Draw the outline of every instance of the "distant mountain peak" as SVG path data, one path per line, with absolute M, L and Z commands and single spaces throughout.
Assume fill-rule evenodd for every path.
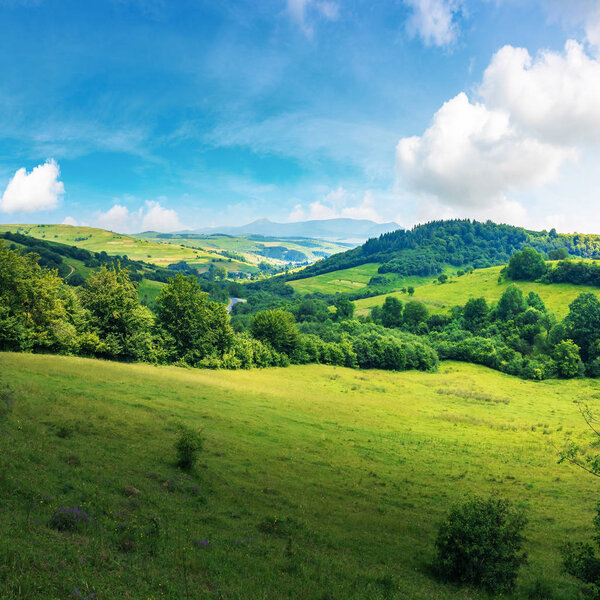
M 246 225 L 240 226 L 225 226 L 196 230 L 195 233 L 219 233 L 231 235 L 258 235 L 278 237 L 305 238 L 313 238 L 334 241 L 344 241 L 360 243 L 370 238 L 399 229 L 399 225 L 393 222 L 380 224 L 366 219 L 336 218 L 332 219 L 314 220 L 283 223 L 274 222 L 267 218 L 260 218 Z

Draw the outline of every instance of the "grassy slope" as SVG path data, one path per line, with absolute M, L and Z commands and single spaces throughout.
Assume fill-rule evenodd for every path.
M 377 274 L 378 264 L 371 263 L 347 269 L 340 270 L 320 275 L 298 280 L 288 282 L 298 293 L 309 293 L 320 292 L 325 293 L 348 292 L 356 291 L 366 286 L 371 277 Z
M 212 260 L 221 260 L 222 258 L 214 253 L 173 244 L 144 240 L 98 228 L 63 225 L 1 225 L 0 230 L 21 233 L 50 241 L 55 241 L 77 246 L 93 252 L 105 251 L 110 255 L 125 255 L 134 260 L 141 260 L 161 266 L 165 266 L 182 260 L 201 269 L 206 268 Z M 249 265 L 234 261 L 221 263 L 229 270 L 248 270 Z
M 289 283 L 298 293 L 310 293 L 319 292 L 328 294 L 340 292 L 350 293 L 358 291 L 366 287 L 371 277 L 378 275 L 379 263 L 369 263 L 355 267 L 336 271 L 302 279 L 290 281 Z M 395 289 L 410 286 L 420 286 L 428 283 L 436 278 L 430 277 L 413 276 L 407 277 L 401 277 L 392 273 L 385 274 Z M 450 268 L 444 270 L 449 275 L 456 272 Z
M 472 273 L 461 277 L 454 277 L 448 283 L 442 285 L 436 282 L 431 282 L 421 286 L 415 286 L 416 290 L 412 299 L 421 301 L 427 304 L 432 312 L 443 312 L 456 305 L 463 304 L 471 297 L 484 297 L 489 301 L 497 301 L 511 282 L 504 281 L 499 284 L 498 279 L 502 267 L 493 267 L 476 270 Z M 548 307 L 557 317 L 562 318 L 568 313 L 568 306 L 579 294 L 591 291 L 600 295 L 598 288 L 565 284 L 553 284 L 549 285 L 532 282 L 515 282 L 526 294 L 533 290 L 538 293 Z M 395 296 L 405 301 L 409 299 L 408 295 L 398 292 L 359 300 L 355 302 L 357 314 L 366 314 L 375 306 L 382 305 L 387 295 Z
M 320 366 L 307 366 L 244 372 L 216 372 L 112 363 L 85 359 L 0 353 L 0 371 L 19 393 L 12 414 L 0 421 L 0 598 L 67 599 L 75 587 L 95 592 L 102 600 L 129 598 L 315 598 L 484 599 L 485 595 L 438 584 L 428 573 L 436 527 L 451 503 L 469 494 L 502 494 L 528 509 L 530 521 L 526 531 L 530 563 L 523 569 L 515 598 L 523 598 L 536 577 L 548 580 L 555 598 L 574 598 L 574 586 L 562 576 L 557 548 L 564 540 L 585 537 L 597 497 L 597 481 L 571 467 L 558 465 L 549 440 L 584 428 L 573 399 L 600 398 L 600 384 L 594 380 L 530 382 L 513 378 L 476 366 L 445 362 L 438 374 L 367 372 Z M 206 443 L 198 468 L 188 479 L 173 466 L 173 449 L 179 421 L 204 428 Z M 46 525 L 56 507 L 80 505 L 96 519 L 88 529 L 74 534 L 57 533 Z M 117 547 L 123 525 L 143 527 L 133 538 L 134 546 L 127 553 Z M 257 525 L 277 516 L 281 536 L 259 531 Z M 149 517 L 158 517 L 161 533 L 155 544 L 148 536 Z M 133 484 L 142 494 L 129 500 L 123 489 Z M 208 547 L 197 547 L 193 540 L 209 540 Z
M 312 261 L 319 260 L 319 256 L 312 253 L 316 251 L 324 251 L 330 254 L 346 251 L 349 246 L 323 240 L 292 238 L 267 238 L 263 240 L 251 239 L 251 236 L 234 236 L 214 234 L 210 235 L 194 235 L 194 237 L 182 238 L 174 234 L 172 238 L 157 238 L 155 232 L 150 232 L 137 235 L 140 239 L 159 241 L 166 241 L 170 243 L 182 244 L 192 247 L 200 247 L 210 249 L 231 251 L 246 254 L 251 261 L 257 263 L 266 259 L 260 255 L 252 254 L 262 247 L 283 246 L 290 250 L 296 250 L 304 253 Z

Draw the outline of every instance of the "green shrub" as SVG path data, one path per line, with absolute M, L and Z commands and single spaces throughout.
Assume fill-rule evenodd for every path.
M 557 371 L 560 378 L 573 378 L 583 373 L 583 365 L 579 353 L 579 348 L 572 340 L 568 340 L 559 342 L 555 347 L 553 353 L 553 357 L 556 363 Z
M 520 566 L 526 559 L 525 554 L 521 551 L 524 539 L 521 533 L 527 521 L 522 512 L 514 510 L 507 501 L 500 499 L 488 499 L 474 498 L 451 510 L 446 520 L 441 524 L 436 542 L 436 568 L 443 579 L 460 584 L 470 584 L 480 586 L 494 592 L 508 591 L 513 588 Z
M 187 470 L 191 469 L 195 462 L 197 457 L 197 453 L 202 449 L 203 439 L 200 432 L 191 429 L 187 427 L 182 427 L 178 438 L 175 445 L 178 459 L 176 464 L 181 468 Z
M 596 515 L 593 521 L 593 529 L 595 546 L 588 542 L 567 543 L 561 548 L 561 552 L 564 567 L 567 573 L 571 575 L 580 581 L 582 585 L 582 589 L 585 593 L 585 597 L 595 600 L 600 600 L 600 557 L 595 549 L 600 547 L 600 501 L 596 507 Z

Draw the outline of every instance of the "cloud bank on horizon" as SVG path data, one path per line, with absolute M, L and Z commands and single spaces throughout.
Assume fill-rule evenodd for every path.
M 379 3 L 368 10 L 361 3 L 339 0 L 273 0 L 259 6 L 251 2 L 226 2 L 219 8 L 185 1 L 176 7 L 123 0 L 104 11 L 94 8 L 66 16 L 57 1 L 42 0 L 34 5 L 17 2 L 0 6 L 0 43 L 20 48 L 32 73 L 26 77 L 3 57 L 7 85 L 0 95 L 0 191 L 1 220 L 94 225 L 126 233 L 145 230 L 170 231 L 227 223 L 236 225 L 262 216 L 289 221 L 346 217 L 398 222 L 406 226 L 435 218 L 466 217 L 497 220 L 531 227 L 600 232 L 595 193 L 600 184 L 600 5 L 595 0 L 541 1 L 408 0 Z M 52 78 L 36 72 L 35 60 L 42 48 L 57 65 Z M 93 17 L 108 39 L 102 44 L 85 35 L 85 23 Z M 63 51 L 69 45 L 85 49 L 90 73 L 84 85 L 80 77 L 85 61 Z M 64 47 L 55 35 L 74 23 L 82 28 L 81 34 L 65 33 Z M 38 39 L 27 39 L 26 19 Z

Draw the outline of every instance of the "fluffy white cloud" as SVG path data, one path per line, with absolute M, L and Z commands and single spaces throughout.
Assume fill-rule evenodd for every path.
M 154 230 L 152 231 L 168 232 L 183 229 L 182 225 L 175 210 L 163 208 L 157 201 L 147 201 L 145 210 L 142 217 L 141 226 L 143 231 Z
M 422 136 L 402 138 L 397 145 L 397 165 L 405 181 L 412 189 L 432 195 L 452 205 L 475 207 L 502 199 L 509 190 L 542 184 L 554 178 L 561 163 L 571 154 L 570 150 L 557 147 L 522 134 L 511 124 L 508 112 L 491 110 L 481 103 L 471 103 L 464 92 L 444 104 L 434 116 L 432 123 Z
M 114 204 L 108 211 L 96 213 L 95 218 L 96 226 L 105 229 L 118 232 L 127 232 L 132 231 L 135 227 L 134 223 L 139 222 L 139 213 L 131 213 L 127 207 L 119 204 Z
M 588 192 L 581 194 L 581 185 L 592 186 L 599 163 L 588 158 L 600 154 L 600 59 L 594 58 L 580 43 L 569 41 L 562 52 L 543 51 L 533 58 L 526 49 L 506 46 L 494 55 L 472 101 L 463 92 L 445 103 L 435 114 L 430 125 L 422 135 L 403 138 L 397 144 L 396 160 L 400 187 L 417 195 L 423 217 L 467 216 L 541 225 L 544 213 L 559 214 L 555 207 L 542 205 L 541 196 L 552 197 L 551 189 L 560 184 L 564 190 L 563 178 L 568 178 L 573 194 L 567 193 L 585 204 Z M 571 179 L 572 165 L 580 164 L 576 180 Z M 525 206 L 532 211 L 529 218 Z
M 78 225 L 78 223 L 73 217 L 69 216 L 67 216 L 62 222 L 63 225 L 67 225 L 76 226 Z
M 295 23 L 309 36 L 313 34 L 313 26 L 309 19 L 309 12 L 326 20 L 333 21 L 339 17 L 339 7 L 337 3 L 332 0 L 287 0 L 287 12 Z
M 53 159 L 36 167 L 28 174 L 25 168 L 18 169 L 8 184 L 0 201 L 0 207 L 2 211 L 7 213 L 20 212 L 29 212 L 52 209 L 58 205 L 60 197 L 64 194 L 64 184 L 59 180 L 60 170 L 58 165 Z
M 413 12 L 407 23 L 407 29 L 410 35 L 420 37 L 426 45 L 444 46 L 454 43 L 458 36 L 458 27 L 454 19 L 455 15 L 461 11 L 462 0 L 405 0 L 406 4 L 412 8 Z
M 342 187 L 338 188 L 329 192 L 322 200 L 318 200 L 311 203 L 305 208 L 301 204 L 297 204 L 288 218 L 289 221 L 318 220 L 326 219 L 341 218 L 366 219 L 376 221 L 381 221 L 380 215 L 376 209 L 373 195 L 371 191 L 367 190 L 361 200 L 357 202 L 355 195 L 348 192 Z
M 119 204 L 114 204 L 107 212 L 99 212 L 95 214 L 95 226 L 117 232 L 126 232 L 145 231 L 152 230 L 162 232 L 168 232 L 176 230 L 184 229 L 175 210 L 164 208 L 158 201 L 146 201 L 144 206 L 137 210 L 131 211 L 126 206 Z
M 540 139 L 561 144 L 573 144 L 598 141 L 600 137 L 600 61 L 588 56 L 581 45 L 572 40 L 567 42 L 564 53 L 545 51 L 533 59 L 526 49 L 506 46 L 496 53 L 485 72 L 479 91 L 488 107 L 508 111 L 513 122 Z

